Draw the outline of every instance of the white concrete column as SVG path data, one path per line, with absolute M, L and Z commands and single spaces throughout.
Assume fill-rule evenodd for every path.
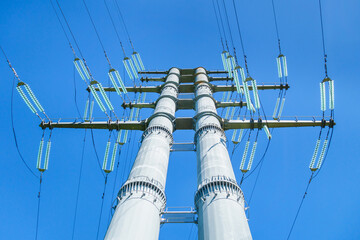
M 195 205 L 198 212 L 198 240 L 250 240 L 252 239 L 246 216 L 244 206 L 244 197 L 242 192 L 236 181 L 227 149 L 226 144 L 226 137 L 221 125 L 214 101 L 206 72 L 204 68 L 198 68 L 195 72 L 195 86 L 196 132 L 195 136 L 197 156 L 197 175 L 198 189 L 195 196 Z
M 173 121 L 175 117 L 176 105 L 180 72 L 177 68 L 172 68 L 168 75 L 159 97 L 153 114 L 149 119 L 149 124 L 142 137 L 142 142 L 128 179 L 119 191 L 118 198 L 118 204 L 105 238 L 107 240 L 157 240 L 159 236 L 160 222 L 160 215 L 166 204 L 166 198 L 164 192 L 171 144 L 172 144 Z

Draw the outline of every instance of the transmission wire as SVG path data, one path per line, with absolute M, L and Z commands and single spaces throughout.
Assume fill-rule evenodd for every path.
M 220 25 L 217 13 L 215 6 L 215 4 L 214 0 L 212 0 L 213 7 L 216 19 L 218 29 L 219 33 L 220 41 L 221 41 L 222 49 L 225 50 L 223 39 L 220 27 Z
M 241 46 L 243 54 L 245 66 L 246 71 L 248 76 L 250 76 L 247 63 L 247 57 L 245 51 L 243 40 L 241 32 L 240 23 L 239 25 L 239 20 L 238 20 L 239 18 L 237 12 L 237 7 L 236 9 L 235 1 L 233 0 L 232 3 L 233 1 L 233 6 L 236 18 L 238 32 L 239 34 Z
M 230 38 L 232 44 L 234 55 L 236 62 L 237 62 L 236 48 L 235 47 L 234 43 L 231 29 L 229 21 L 228 13 L 227 12 L 226 5 L 224 0 L 222 0 L 223 5 L 226 19 L 227 24 L 229 32 Z
M 82 119 L 82 117 L 80 113 L 79 107 L 77 101 L 77 93 L 76 78 L 76 73 L 75 64 L 73 67 L 73 76 L 74 92 L 74 100 L 77 112 L 79 115 L 80 119 Z
M 324 31 L 323 22 L 322 9 L 321 0 L 317 1 L 319 2 L 319 9 L 320 15 L 321 29 L 322 41 L 322 45 L 324 57 L 324 65 L 325 75 L 326 79 L 328 77 L 327 66 L 327 56 L 326 52 L 325 43 Z
M 68 34 L 67 34 L 62 22 L 61 21 L 59 16 L 56 10 L 52 0 L 50 0 L 50 1 L 52 8 L 54 11 L 58 21 L 59 22 L 63 32 L 65 36 L 72 51 L 74 55 L 75 57 L 76 55 L 76 54 L 74 50 L 70 40 L 68 36 Z M 59 9 L 61 9 L 60 6 Z M 64 18 L 65 20 L 65 17 Z
M 274 20 L 276 31 L 277 38 L 278 42 L 279 53 L 281 54 L 281 47 L 279 33 L 277 19 L 276 13 L 275 9 L 274 0 L 272 0 L 272 8 L 273 12 Z
M 80 54 L 80 56 L 84 59 L 83 55 L 80 48 L 72 31 L 66 17 L 65 16 L 63 11 L 58 1 L 59 0 L 55 0 L 60 11 L 68 28 L 69 31 L 78 50 Z M 54 10 L 56 14 L 55 7 L 54 9 Z M 60 18 L 59 21 L 61 24 Z M 72 44 L 69 41 L 70 45 Z M 85 60 L 84 62 L 86 63 Z
M 86 137 L 87 129 L 85 129 L 83 141 L 82 151 L 81 156 L 80 167 L 79 171 L 78 184 L 77 188 L 76 201 L 74 215 L 73 223 L 72 234 L 72 239 L 74 239 L 75 230 L 77 214 L 78 204 L 80 189 L 82 175 L 83 165 L 84 157 L 86 142 Z
M 13 79 L 13 83 L 11 97 L 10 111 L 11 119 L 12 130 L 15 144 L 18 154 L 21 160 L 25 166 L 28 171 L 36 178 L 39 179 L 39 175 L 38 177 L 31 169 L 27 163 L 22 155 L 18 145 L 16 133 L 14 124 L 13 107 L 13 99 L 15 84 L 15 76 Z
M 324 159 L 322 165 L 323 167 L 326 160 L 327 155 L 330 148 L 331 143 L 333 135 L 334 128 L 332 128 L 330 135 L 330 136 L 327 149 L 325 155 L 324 154 Z M 316 178 L 319 173 L 320 173 L 321 169 L 321 167 L 316 173 L 313 178 L 313 179 Z M 328 133 L 329 135 L 329 132 Z
M 118 159 L 115 173 L 114 182 L 112 190 L 111 198 L 115 195 L 114 194 L 117 181 L 117 177 L 119 168 L 120 160 L 122 149 L 122 147 L 120 147 L 118 155 Z M 111 199 L 110 210 L 108 218 L 108 223 L 110 223 L 110 218 L 112 209 L 113 201 L 112 199 Z
M 219 3 L 218 1 L 220 0 L 216 0 L 218 10 L 220 21 L 222 28 L 224 36 L 226 48 L 228 52 L 230 52 L 229 49 L 227 41 L 226 32 L 225 34 L 225 29 L 223 21 L 221 14 Z
M 103 51 L 106 59 L 111 69 L 111 64 L 106 51 L 102 41 L 99 34 L 92 17 L 88 8 L 86 4 L 85 0 L 82 0 L 83 3 L 85 7 L 87 13 L 89 17 L 96 34 Z
M 103 208 L 104 202 L 104 200 L 106 189 L 107 184 L 108 172 L 105 177 L 104 187 L 102 196 L 102 200 L 100 212 L 98 224 L 97 233 L 96 239 L 98 239 L 100 227 L 102 215 Z
M 307 185 L 303 196 L 299 206 L 296 214 L 294 219 L 289 233 L 287 237 L 287 240 L 290 238 L 292 231 L 297 219 L 302 206 L 304 201 L 307 194 L 308 189 L 313 178 L 313 176 L 314 172 L 312 172 L 309 180 Z
M 92 142 L 93 147 L 96 157 L 99 169 L 101 172 L 104 178 L 105 178 L 105 176 L 102 170 L 102 169 L 99 158 L 96 148 L 94 138 L 93 130 L 94 129 L 90 128 L 91 132 Z
M 115 4 L 117 8 L 119 17 L 120 17 L 124 27 L 126 33 L 128 37 L 129 42 L 134 52 L 135 52 L 135 50 L 131 39 L 130 36 L 129 32 L 124 19 L 119 6 L 117 0 L 114 0 Z
M 115 25 L 114 21 L 112 17 L 107 3 L 106 4 L 106 0 L 104 0 L 104 2 L 106 9 L 111 21 L 112 25 L 114 29 L 119 42 L 123 52 L 124 56 L 125 58 L 126 56 L 126 54 L 121 40 L 118 32 Z
M 40 211 L 41 195 L 42 179 L 42 175 L 43 173 L 42 172 L 40 173 L 39 184 L 38 201 L 37 211 L 36 224 L 36 231 L 35 240 L 37 240 L 38 236 L 39 221 L 40 215 Z

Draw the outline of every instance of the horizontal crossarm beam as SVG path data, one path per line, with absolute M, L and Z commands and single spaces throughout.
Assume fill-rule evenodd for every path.
M 165 82 L 166 77 L 160 78 L 150 77 L 142 77 L 140 80 L 143 82 Z M 192 75 L 183 75 L 185 76 L 180 76 L 180 83 L 189 83 L 194 82 L 194 78 L 196 78 Z M 209 80 L 210 82 L 215 81 L 232 81 L 233 79 L 234 78 L 224 77 L 209 77 Z
M 267 125 L 270 128 L 279 128 L 300 127 L 307 127 L 326 126 L 335 125 L 335 123 L 331 123 L 330 121 L 325 121 L 325 122 L 317 120 L 279 120 L 281 121 L 275 120 L 262 121 L 254 120 L 255 121 L 247 120 L 225 120 L 223 124 L 224 124 L 224 130 L 235 129 L 243 129 L 262 128 L 263 125 Z
M 168 74 L 168 71 L 140 71 L 139 74 L 164 74 L 164 75 Z M 180 69 L 180 74 L 183 75 L 187 75 L 185 74 L 191 75 L 189 74 L 194 74 L 195 70 L 196 69 Z M 219 70 L 214 70 L 212 71 L 207 71 L 207 74 L 228 74 L 228 72 L 227 71 Z
M 127 91 L 130 92 L 149 92 L 160 93 L 162 86 L 142 86 L 144 87 L 138 86 L 140 87 L 126 87 Z M 234 85 L 227 85 L 229 86 L 223 85 L 211 85 L 212 87 L 213 92 L 221 92 L 232 91 L 236 91 L 236 86 Z M 261 84 L 259 85 L 258 86 L 258 90 L 269 90 L 284 89 L 288 89 L 290 85 L 281 85 L 283 84 L 275 85 L 269 85 Z M 193 93 L 194 91 L 194 85 L 192 84 L 184 84 L 179 86 L 179 92 L 182 93 Z M 104 87 L 104 90 L 108 92 L 115 92 L 115 88 L 111 87 Z M 249 86 L 249 90 L 252 90 L 252 86 Z M 100 89 L 96 88 L 95 88 L 97 92 Z
M 122 106 L 124 108 L 155 108 L 156 104 L 155 102 L 151 103 L 123 103 Z M 177 109 L 192 109 L 194 108 L 194 104 L 193 99 L 179 99 L 177 102 Z M 246 102 L 216 102 L 216 106 L 217 108 L 234 107 L 243 107 L 247 105 Z
M 52 123 L 46 122 L 42 122 L 39 126 L 44 129 L 47 128 L 64 128 L 85 129 L 101 129 L 118 130 L 122 129 L 127 130 L 145 130 L 145 121 L 99 121 L 95 122 L 50 122 Z
M 224 119 L 221 120 L 224 130 L 237 129 L 251 129 L 260 128 L 266 124 L 270 128 L 279 128 L 302 127 L 311 127 L 328 126 L 332 126 L 336 124 L 330 121 L 308 120 L 271 120 L 265 121 L 253 120 L 230 120 Z M 142 121 L 108 121 L 86 122 L 42 122 L 40 125 L 41 128 L 64 128 L 87 129 L 105 129 L 114 130 L 118 129 L 135 130 L 140 130 L 144 131 L 146 127 L 147 119 Z M 181 117 L 175 119 L 175 126 L 177 130 L 190 130 L 194 128 L 193 118 L 185 117 Z
M 283 89 L 287 89 L 291 87 L 287 84 L 286 85 L 280 84 L 268 85 L 262 84 L 257 85 L 257 87 L 258 90 L 270 90 Z M 236 91 L 236 86 L 234 85 L 230 85 L 226 86 L 222 85 L 213 85 L 212 88 L 213 92 L 221 92 Z M 249 90 L 253 90 L 252 86 L 251 85 L 247 88 L 249 88 Z M 243 86 L 240 87 L 243 89 Z

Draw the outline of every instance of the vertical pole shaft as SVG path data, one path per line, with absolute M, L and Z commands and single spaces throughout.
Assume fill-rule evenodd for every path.
M 205 69 L 199 67 L 195 72 L 195 102 L 196 116 L 194 117 L 196 121 L 196 131 L 195 136 L 197 156 L 197 175 L 198 189 L 195 195 L 195 204 L 198 214 L 198 240 L 221 240 L 225 239 L 248 240 L 252 239 L 245 212 L 244 203 L 244 197 L 242 192 L 236 181 L 227 149 L 226 144 L 226 137 L 221 125 L 216 110 L 215 101 L 212 96 L 212 92 Z
M 166 199 L 164 191 L 165 185 L 171 144 L 173 143 L 172 133 L 174 129 L 174 123 L 180 71 L 175 68 L 170 69 L 170 70 L 157 102 L 153 115 L 148 120 L 149 124 L 142 136 L 142 142 L 128 179 L 118 193 L 118 204 L 105 237 L 106 240 L 153 240 L 158 239 L 160 226 L 160 216 L 166 205 Z

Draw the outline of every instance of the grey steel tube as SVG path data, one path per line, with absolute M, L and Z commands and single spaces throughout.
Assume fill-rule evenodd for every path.
M 157 102 L 153 115 L 149 118 L 149 124 L 142 136 L 142 142 L 128 179 L 119 191 L 118 198 L 118 204 L 105 237 L 106 240 L 157 240 L 159 236 L 160 224 L 160 213 L 165 209 L 166 199 L 164 192 L 170 151 L 172 141 L 173 124 L 175 117 L 176 105 L 180 72 L 177 68 L 171 68 Z
M 198 189 L 195 195 L 195 204 L 198 214 L 198 240 L 221 240 L 225 239 L 248 240 L 252 238 L 245 213 L 244 202 L 244 197 L 242 192 L 236 181 L 226 146 L 226 137 L 224 131 L 221 127 L 220 120 L 216 110 L 215 101 L 212 96 L 212 92 L 205 69 L 199 67 L 195 72 L 195 88 L 196 130 L 195 137 L 197 156 L 197 175 Z

